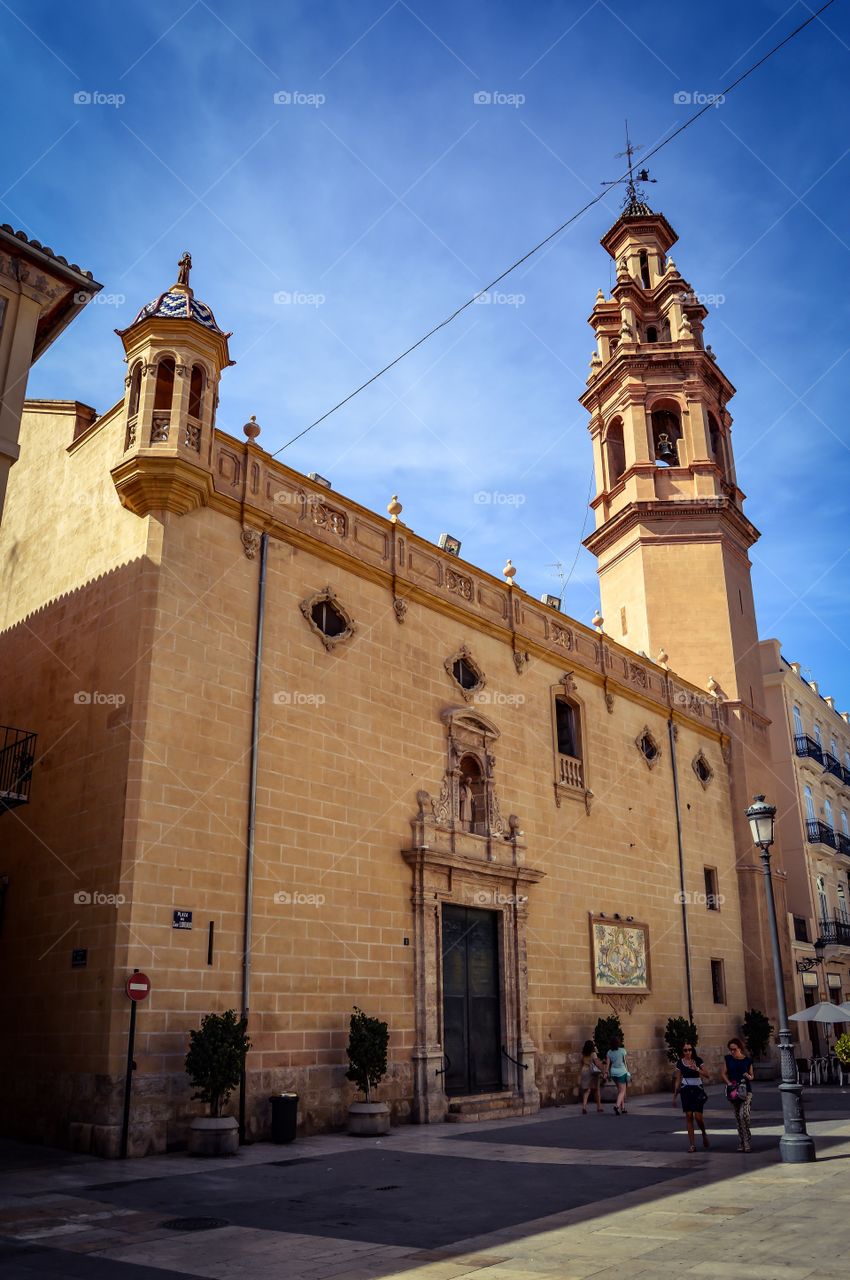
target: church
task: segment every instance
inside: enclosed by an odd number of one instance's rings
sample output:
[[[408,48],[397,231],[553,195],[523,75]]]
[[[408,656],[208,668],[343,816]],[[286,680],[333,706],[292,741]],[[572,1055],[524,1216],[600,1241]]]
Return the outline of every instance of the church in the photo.
[[[127,1046],[126,977],[138,968],[151,979],[151,995],[138,1009],[130,1154],[179,1149],[197,1109],[182,1067],[189,1033],[209,1011],[247,1011],[251,1041],[243,1109],[248,1137],[268,1136],[270,1092],[296,1090],[306,1133],[341,1127],[354,1092],[345,1079],[348,1019],[354,1005],[389,1023],[389,1074],[379,1089],[397,1124],[520,1115],[572,1100],[580,1051],[600,1016],[619,1014],[638,1091],[669,1087],[663,1029],[669,1016],[693,1016],[705,1059],[715,1064],[750,1006],[776,1016],[762,877],[744,813],[754,794],[773,791],[768,714],[748,554],[757,537],[736,474],[729,405],[735,391],[703,335],[708,312],[669,256],[677,234],[634,190],[601,244],[617,265],[611,297],[598,293],[590,319],[596,342],[584,396],[596,477],[589,549],[598,560],[601,608],[590,627],[523,591],[521,565],[492,574],[416,534],[417,516],[397,493],[376,513],[272,457],[253,418],[240,430],[216,422],[219,382],[230,364],[229,335],[196,292],[190,260],[119,336],[127,366],[122,397],[102,415],[78,401],[28,400],[0,532],[0,655],[8,673],[4,717],[38,734],[28,803],[3,815],[2,1019],[7,1028],[2,1131],[105,1155],[118,1154]],[[775,884],[790,989],[791,951],[782,849],[774,848]]]

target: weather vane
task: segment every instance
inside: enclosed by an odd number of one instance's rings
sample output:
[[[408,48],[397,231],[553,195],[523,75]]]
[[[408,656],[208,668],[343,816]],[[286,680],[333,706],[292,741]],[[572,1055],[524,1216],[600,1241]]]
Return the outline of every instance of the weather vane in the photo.
[[[651,177],[647,168],[642,168],[636,171],[634,167],[634,157],[644,147],[640,144],[636,145],[630,141],[627,119],[625,123],[626,139],[626,147],[624,151],[616,154],[615,158],[627,158],[628,175],[615,180],[602,182],[603,187],[612,187],[624,182],[626,190],[623,207],[627,209],[643,202],[643,194],[637,183],[654,183],[658,180]]]

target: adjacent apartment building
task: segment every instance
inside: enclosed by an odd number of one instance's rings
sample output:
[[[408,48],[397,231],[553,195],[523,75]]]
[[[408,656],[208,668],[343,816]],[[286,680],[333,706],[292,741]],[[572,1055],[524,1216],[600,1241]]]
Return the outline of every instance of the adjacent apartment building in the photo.
[[[777,640],[764,640],[760,647],[770,719],[771,758],[776,781],[773,791],[788,880],[788,902],[793,955],[794,1006],[800,1008],[827,999],[839,1004],[850,998],[850,720],[850,713],[837,711],[834,699],[821,693],[816,680],[804,677],[800,663],[785,661]],[[802,1045],[816,1055],[825,1050],[827,1037],[823,1025],[801,1024]],[[841,1033],[840,1024],[830,1035]]]

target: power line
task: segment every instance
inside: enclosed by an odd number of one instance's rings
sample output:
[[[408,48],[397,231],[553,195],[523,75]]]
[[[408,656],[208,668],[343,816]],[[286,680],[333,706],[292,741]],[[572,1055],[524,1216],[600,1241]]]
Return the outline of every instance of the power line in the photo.
[[[443,328],[447,326],[485,294],[537,253],[604,198],[607,193],[606,187],[536,245],[400,354],[313,422],[299,432],[270,456],[275,457],[307,434],[399,363]],[[717,98],[724,98],[813,22],[836,1],[828,0],[717,95],[708,95],[708,101],[670,134],[642,157],[643,164],[659,152],[716,105]],[[628,168],[616,182],[628,181],[630,172]]]

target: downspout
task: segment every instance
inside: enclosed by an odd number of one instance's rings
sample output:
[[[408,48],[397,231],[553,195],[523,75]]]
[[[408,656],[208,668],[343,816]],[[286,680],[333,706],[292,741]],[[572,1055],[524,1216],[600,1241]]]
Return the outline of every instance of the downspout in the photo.
[[[266,577],[268,533],[263,531],[260,539],[259,568],[252,709],[246,850],[243,935],[243,957],[241,1015],[246,1025],[249,1017],[250,997],[255,838],[259,739],[260,701],[266,589]],[[243,1061],[240,1083],[239,1118],[239,1135],[241,1144],[245,1142],[246,1094],[246,1069]]]
[[[693,1023],[694,1013],[688,920],[687,913],[687,895],[685,885],[684,853],[676,749],[676,735],[672,713],[668,719],[668,732],[670,748],[677,837],[680,891],[679,895],[681,907],[688,1008],[688,1019]]]

